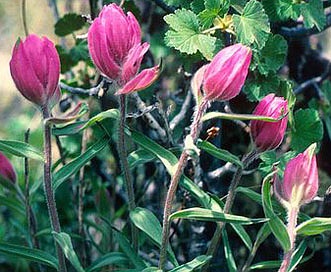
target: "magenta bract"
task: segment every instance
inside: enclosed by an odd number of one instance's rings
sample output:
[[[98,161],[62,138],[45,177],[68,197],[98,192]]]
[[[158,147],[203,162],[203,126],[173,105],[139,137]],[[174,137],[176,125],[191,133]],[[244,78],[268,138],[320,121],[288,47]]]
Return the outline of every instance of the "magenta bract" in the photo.
[[[276,122],[269,122],[257,120],[252,120],[250,124],[252,137],[256,146],[259,151],[263,151],[275,149],[280,145],[283,140],[285,133],[287,125],[288,119],[287,112],[288,114],[288,102],[281,97],[276,97],[275,94],[269,94],[261,100],[255,109],[253,113],[254,115],[258,115],[271,117],[277,119],[283,117],[282,119]]]
[[[276,181],[275,188],[276,192],[279,197],[289,203],[291,207],[298,207],[303,204],[307,203],[313,200],[317,193],[319,185],[318,176],[318,172],[316,160],[316,156],[314,153],[317,144],[313,144],[302,153],[301,153],[287,163],[284,173],[283,183],[281,184],[279,180]]]
[[[19,40],[14,47],[10,64],[10,68],[11,74],[17,88],[25,98],[37,105],[42,107],[47,106],[50,100],[55,97],[59,97],[58,95],[54,95],[58,89],[58,84],[60,73],[60,62],[58,54],[53,43],[45,37],[41,38],[31,33],[24,41]]]
[[[11,163],[7,157],[3,154],[0,151],[0,176],[14,183],[16,182],[16,173]]]
[[[204,93],[205,98],[209,100],[219,100],[224,101],[229,100],[238,95],[245,81],[247,76],[252,54],[252,52],[250,48],[241,44],[235,44],[227,47],[218,52],[209,65],[199,68],[204,70],[203,74],[203,78],[200,84]]]
[[[99,16],[93,22],[88,33],[88,45],[90,54],[95,65],[104,76],[115,81],[119,85],[121,89],[128,83],[137,76],[143,58],[149,47],[148,43],[141,44],[141,29],[134,15],[130,11],[126,15],[120,7],[115,4],[111,4],[107,6],[104,6]],[[130,89],[126,86],[125,91],[117,93],[129,93],[142,88],[144,85],[136,86],[136,84],[131,84],[137,87],[134,89]],[[145,85],[150,85],[157,77],[157,73],[150,78],[152,81]],[[151,71],[159,72],[156,68]]]

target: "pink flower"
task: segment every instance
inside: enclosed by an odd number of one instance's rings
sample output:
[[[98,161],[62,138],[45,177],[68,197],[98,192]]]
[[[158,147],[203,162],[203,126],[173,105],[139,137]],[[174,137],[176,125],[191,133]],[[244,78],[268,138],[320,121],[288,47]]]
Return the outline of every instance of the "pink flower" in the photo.
[[[54,99],[59,99],[59,93],[58,84],[60,72],[60,62],[58,54],[53,43],[45,37],[41,38],[31,33],[24,41],[19,40],[13,48],[12,58],[10,62],[10,68],[11,74],[17,88],[26,99],[41,107],[50,106],[49,101],[55,102]]]
[[[303,204],[311,202],[316,195],[318,190],[319,185],[318,176],[318,172],[316,160],[316,156],[314,153],[317,144],[313,144],[305,150],[304,153],[301,153],[287,163],[284,173],[283,183],[282,184],[277,177],[274,184],[274,189],[276,194],[279,198],[287,203],[289,203],[291,207],[299,207]]]
[[[16,173],[11,163],[5,155],[0,152],[0,176],[14,183],[16,182]]]
[[[90,54],[95,65],[105,77],[115,81],[119,85],[120,89],[117,94],[130,93],[142,89],[151,84],[155,81],[159,72],[158,65],[154,69],[144,70],[137,75],[143,58],[149,47],[148,43],[141,44],[141,29],[134,15],[130,12],[126,15],[120,7],[115,4],[110,4],[102,9],[101,13],[93,22],[88,33],[88,45]],[[144,80],[137,80],[137,78],[141,79],[143,76]]]
[[[256,146],[259,151],[263,151],[275,149],[280,145],[283,140],[287,125],[288,119],[286,115],[288,111],[288,102],[281,97],[276,97],[275,94],[269,94],[261,100],[255,109],[253,113],[254,115],[258,115],[271,117],[277,119],[285,116],[280,120],[276,122],[269,122],[257,120],[252,120],[250,125],[252,137]]]
[[[245,81],[247,76],[252,54],[251,49],[241,44],[234,44],[236,45],[229,46],[223,49],[212,59],[211,63],[200,68],[197,72],[199,76],[198,88],[202,87],[206,99],[211,100],[219,100],[224,101],[229,100],[238,95]]]

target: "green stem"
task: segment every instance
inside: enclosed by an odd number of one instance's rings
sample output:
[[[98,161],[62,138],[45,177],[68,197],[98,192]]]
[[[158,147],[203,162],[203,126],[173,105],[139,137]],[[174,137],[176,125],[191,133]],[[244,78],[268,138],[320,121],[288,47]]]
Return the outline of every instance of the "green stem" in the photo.
[[[249,166],[255,159],[258,154],[254,151],[253,151],[244,156],[242,160],[244,167],[244,168],[238,167],[233,177],[229,188],[228,193],[223,211],[226,214],[230,213],[231,209],[233,205],[236,194],[236,188],[238,187],[243,171],[245,167]],[[206,256],[207,255],[209,255],[215,257],[216,254],[220,244],[222,233],[223,228],[226,224],[223,222],[219,222],[217,226],[216,230],[211,240],[211,242],[207,250]],[[203,267],[202,271],[208,271],[209,265],[209,263]]]
[[[179,161],[177,165],[177,169],[172,177],[165,201],[163,220],[162,240],[160,252],[159,269],[164,271],[167,258],[167,251],[169,240],[170,224],[169,219],[172,209],[173,200],[177,189],[180,178],[185,167],[189,156],[184,149],[180,157]],[[195,112],[194,120],[191,125],[190,135],[194,143],[195,143],[199,135],[201,124],[201,119],[203,115],[208,107],[209,103],[207,100],[203,100]]]
[[[288,212],[288,220],[287,231],[290,238],[290,246],[291,244],[290,250],[285,253],[283,259],[283,261],[279,270],[279,272],[286,272],[288,269],[290,265],[292,257],[292,255],[295,249],[296,229],[297,220],[299,209],[296,207],[291,207]]]
[[[56,205],[54,192],[52,187],[51,172],[51,158],[52,154],[51,143],[51,127],[45,123],[44,128],[44,152],[45,156],[44,169],[44,190],[48,209],[52,230],[60,234],[61,229],[58,215]],[[55,242],[56,250],[59,263],[59,272],[65,272],[67,271],[65,262],[65,258],[62,250],[60,246]],[[48,107],[46,106],[42,108],[43,119],[45,120],[50,117],[50,113]]]
[[[118,151],[124,177],[124,183],[128,198],[128,207],[130,212],[134,210],[136,207],[134,192],[134,188],[129,168],[127,157],[127,153],[125,139],[125,133],[124,128],[125,130],[126,114],[126,95],[120,95],[120,101],[119,105],[120,111],[120,119],[118,133]],[[134,249],[138,250],[138,237],[137,230],[131,221],[131,230],[132,242]]]

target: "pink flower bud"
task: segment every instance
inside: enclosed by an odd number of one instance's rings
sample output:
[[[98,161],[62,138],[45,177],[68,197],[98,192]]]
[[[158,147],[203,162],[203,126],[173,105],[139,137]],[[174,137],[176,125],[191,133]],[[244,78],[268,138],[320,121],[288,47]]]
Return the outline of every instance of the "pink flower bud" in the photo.
[[[280,183],[279,179],[276,179],[275,186],[275,191],[278,197],[288,203],[292,207],[299,207],[303,204],[309,203],[316,196],[318,189],[319,185],[318,176],[318,171],[316,161],[316,156],[314,153],[317,144],[313,144],[305,150],[304,153],[301,153],[287,163],[284,173],[283,184]]]
[[[202,87],[206,99],[211,100],[220,100],[222,101],[229,100],[238,95],[245,81],[247,76],[252,54],[251,49],[241,44],[234,44],[236,45],[229,46],[221,50],[212,60],[210,64],[202,67],[203,78],[199,85]]]
[[[128,11],[127,16],[120,7],[115,4],[111,4],[107,6],[104,6],[100,14],[93,22],[88,33],[88,43],[89,51],[93,61],[96,66],[104,76],[114,81],[123,89],[125,85],[136,77],[140,67],[142,59],[149,48],[149,44],[145,43],[141,44],[141,30],[138,22],[133,14]],[[157,74],[149,78],[151,81],[144,85],[149,85],[157,78]],[[155,66],[153,71],[159,72],[158,66]],[[143,85],[136,87],[135,90],[141,89],[142,89]],[[122,93],[128,93],[134,90],[126,90]]]
[[[11,163],[5,155],[0,152],[0,176],[14,183],[16,182],[16,173]]]
[[[288,114],[288,102],[281,97],[276,97],[275,94],[269,94],[261,100],[255,109],[253,113],[254,115],[258,115],[271,117],[277,119],[285,116],[280,120],[276,122],[269,122],[257,120],[252,120],[250,125],[252,137],[256,146],[259,151],[263,151],[275,149],[280,145],[283,140],[287,125],[288,117],[284,115]]]
[[[60,62],[58,54],[53,43],[45,37],[41,38],[35,35],[31,34],[23,41],[19,40],[17,44],[14,47],[10,64],[10,68],[11,74],[17,88],[25,98],[41,107],[49,106],[49,102],[57,91],[60,72]]]

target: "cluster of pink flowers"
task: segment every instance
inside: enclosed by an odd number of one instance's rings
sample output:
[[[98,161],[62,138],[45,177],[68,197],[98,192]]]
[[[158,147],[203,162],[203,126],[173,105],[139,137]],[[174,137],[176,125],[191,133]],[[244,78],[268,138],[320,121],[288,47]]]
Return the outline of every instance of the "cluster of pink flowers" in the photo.
[[[102,75],[116,83],[119,89],[116,94],[126,94],[146,88],[155,81],[159,74],[160,66],[145,69],[139,72],[142,60],[149,48],[149,43],[141,43],[141,29],[134,15],[129,12],[125,14],[121,8],[115,4],[110,4],[102,9],[101,13],[93,22],[88,33],[88,46],[91,57],[95,65]],[[40,107],[50,107],[60,100],[60,91],[58,85],[60,70],[60,60],[54,45],[48,38],[40,38],[35,35],[30,35],[23,41],[19,40],[14,47],[10,67],[12,76],[17,88],[24,97]],[[209,64],[203,66],[196,72],[197,85],[204,99],[211,101],[216,100],[228,100],[238,95],[246,79],[252,55],[251,49],[241,44],[236,44],[225,48],[218,53]],[[275,122],[251,121],[251,133],[256,147],[260,152],[277,148],[282,142],[286,131],[288,107],[287,102],[284,98],[270,94],[259,102],[254,112],[255,115],[261,115],[281,120]],[[299,178],[301,183],[309,184],[309,193],[303,192],[302,201],[312,198],[317,188],[315,182],[317,175],[315,158],[307,151],[291,161],[288,165],[284,179],[284,188],[280,194],[284,199],[289,200],[292,194],[292,189],[297,183],[293,181]],[[302,167],[294,166],[299,162],[307,162]]]

